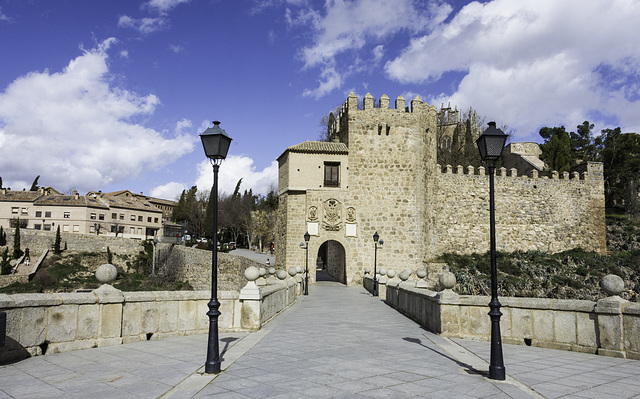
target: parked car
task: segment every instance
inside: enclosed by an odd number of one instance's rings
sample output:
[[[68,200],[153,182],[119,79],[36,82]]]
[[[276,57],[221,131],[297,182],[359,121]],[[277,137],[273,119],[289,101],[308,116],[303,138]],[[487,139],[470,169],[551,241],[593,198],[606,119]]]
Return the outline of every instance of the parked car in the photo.
[[[228,243],[231,250],[235,250],[236,248],[236,242],[230,242]]]

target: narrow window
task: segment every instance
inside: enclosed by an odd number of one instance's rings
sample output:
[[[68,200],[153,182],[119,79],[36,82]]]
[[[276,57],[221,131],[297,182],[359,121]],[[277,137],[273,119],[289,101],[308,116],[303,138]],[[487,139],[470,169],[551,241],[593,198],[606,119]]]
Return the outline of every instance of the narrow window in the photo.
[[[19,210],[19,207],[12,207],[12,214],[18,214]]]
[[[148,217],[147,220],[148,223],[151,223],[152,218],[150,217]]]
[[[138,216],[138,222],[143,222],[143,216]]]
[[[104,214],[99,214],[99,220],[104,220],[105,216]]]
[[[124,220],[124,214],[120,214],[119,217],[120,220]]]
[[[35,214],[35,216],[39,218],[42,217],[42,211],[36,211]]]
[[[90,215],[90,219],[93,220],[97,219],[96,218],[96,214],[95,213],[91,213]]]
[[[325,165],[324,176],[324,187],[339,187],[339,173],[340,163],[336,162],[325,162],[324,167]]]
[[[73,225],[73,232],[77,232],[75,233],[79,232],[79,225]]]
[[[70,212],[64,212],[64,218],[70,218]]]
[[[117,213],[112,213],[112,219],[117,219]]]
[[[50,218],[51,216],[51,212],[49,211],[45,211],[45,216],[46,218]]]

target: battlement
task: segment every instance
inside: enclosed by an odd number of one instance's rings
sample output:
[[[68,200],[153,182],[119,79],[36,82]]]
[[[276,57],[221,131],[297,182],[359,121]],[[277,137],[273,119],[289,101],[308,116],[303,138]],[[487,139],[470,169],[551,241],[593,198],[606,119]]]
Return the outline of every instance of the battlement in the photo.
[[[527,175],[518,175],[518,170],[515,168],[508,169],[503,167],[496,169],[496,176],[505,177],[538,179],[545,180],[566,180],[599,181],[600,185],[603,180],[602,167],[602,162],[588,162],[580,166],[580,171],[576,170],[569,172],[560,173],[556,171],[552,171],[549,176],[541,176],[537,170],[533,170]],[[462,165],[458,165],[455,169],[450,165],[443,166],[438,163],[435,168],[443,174],[468,175],[479,175],[483,176],[487,174],[485,168],[481,166],[476,169],[472,166],[463,167]]]

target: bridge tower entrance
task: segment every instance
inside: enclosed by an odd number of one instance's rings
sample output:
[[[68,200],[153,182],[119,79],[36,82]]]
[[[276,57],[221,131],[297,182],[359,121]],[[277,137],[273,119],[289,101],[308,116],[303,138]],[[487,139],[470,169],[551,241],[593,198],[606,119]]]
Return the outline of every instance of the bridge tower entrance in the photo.
[[[346,272],[346,260],[345,249],[340,242],[333,240],[327,240],[319,247],[315,264],[312,261],[311,264],[316,266],[316,281],[321,281],[334,280],[347,285]]]

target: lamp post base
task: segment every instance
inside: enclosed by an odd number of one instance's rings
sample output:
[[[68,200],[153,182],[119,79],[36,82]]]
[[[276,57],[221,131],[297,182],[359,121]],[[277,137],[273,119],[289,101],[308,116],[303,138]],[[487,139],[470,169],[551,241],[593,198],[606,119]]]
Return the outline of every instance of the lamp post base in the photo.
[[[209,317],[209,329],[207,353],[207,358],[205,364],[205,373],[210,374],[216,374],[221,372],[221,364],[219,352],[218,322],[218,318],[221,313],[219,311],[220,304],[217,298],[213,298],[208,304],[209,310],[207,314]]]

